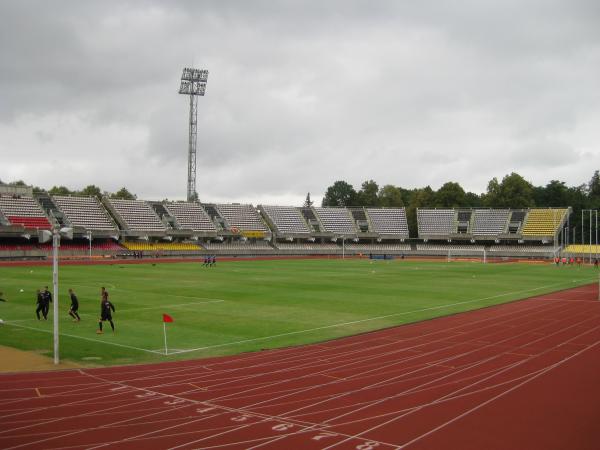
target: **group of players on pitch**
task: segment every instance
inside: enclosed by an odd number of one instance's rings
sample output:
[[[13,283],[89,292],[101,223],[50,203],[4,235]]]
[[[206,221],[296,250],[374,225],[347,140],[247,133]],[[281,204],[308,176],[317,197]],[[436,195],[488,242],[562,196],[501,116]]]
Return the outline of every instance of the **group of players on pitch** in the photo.
[[[107,321],[110,323],[112,331],[116,331],[112,317],[112,313],[115,312],[115,307],[109,300],[109,293],[103,286],[101,290],[100,316],[98,324],[99,326],[96,332],[98,334],[103,334],[103,322]],[[38,320],[41,320],[40,311],[45,321],[47,319],[50,303],[52,303],[52,295],[46,286],[43,291],[37,289],[37,304],[36,315]],[[74,291],[70,288],[68,291],[70,296],[71,302],[69,314],[73,319],[74,322],[79,322],[81,319],[78,312],[79,306],[79,301]]]

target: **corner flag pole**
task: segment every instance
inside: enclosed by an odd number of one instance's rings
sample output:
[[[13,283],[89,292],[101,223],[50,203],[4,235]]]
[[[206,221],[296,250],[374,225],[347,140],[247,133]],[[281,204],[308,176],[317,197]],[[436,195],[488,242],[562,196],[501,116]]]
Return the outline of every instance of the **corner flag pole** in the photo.
[[[167,339],[166,328],[166,324],[167,322],[171,323],[174,321],[172,317],[168,314],[163,313],[163,329],[164,339],[165,355],[168,355]]]
[[[166,322],[163,321],[163,327],[164,337],[165,355],[169,354],[168,353],[167,344],[166,327]]]

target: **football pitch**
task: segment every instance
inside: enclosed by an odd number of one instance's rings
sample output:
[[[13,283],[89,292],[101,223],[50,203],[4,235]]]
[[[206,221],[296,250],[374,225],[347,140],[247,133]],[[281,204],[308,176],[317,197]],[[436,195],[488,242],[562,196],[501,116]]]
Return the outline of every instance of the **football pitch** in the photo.
[[[311,259],[305,260],[246,260],[219,262],[216,267],[206,268],[199,263],[175,263],[60,266],[60,357],[85,365],[111,365],[199,358],[317,342],[488,306],[594,282],[599,274],[591,267],[556,267],[550,264],[485,264],[469,262],[433,262],[410,260]],[[36,289],[52,283],[51,266],[0,267],[0,288],[7,302],[0,303],[0,316],[5,322],[0,327],[0,345],[52,355],[52,305],[48,321],[38,321],[35,316]],[[105,286],[117,311],[113,316],[116,327],[114,335],[106,322],[104,335],[97,335],[101,285]],[[79,297],[81,322],[74,323],[68,314],[69,304],[67,288],[72,288]],[[168,313],[175,322],[166,324],[168,351],[165,355],[162,313]]]

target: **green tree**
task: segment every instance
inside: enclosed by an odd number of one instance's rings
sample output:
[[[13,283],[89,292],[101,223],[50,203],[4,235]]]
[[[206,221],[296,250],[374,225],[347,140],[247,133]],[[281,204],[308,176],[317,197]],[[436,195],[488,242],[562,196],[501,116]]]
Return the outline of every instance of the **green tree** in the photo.
[[[73,192],[66,187],[64,186],[53,186],[48,192],[49,194],[54,195],[62,195],[64,196],[73,194]]]
[[[132,200],[136,200],[137,196],[131,193],[124,187],[123,186],[120,190],[115,193],[111,194],[110,198],[117,199]]]
[[[418,236],[417,213],[417,208],[426,207],[430,207],[433,205],[435,198],[435,194],[430,186],[426,186],[425,188],[413,190],[412,194],[410,198],[409,205],[406,210],[407,220],[408,223],[410,236]]]
[[[344,181],[336,181],[333,185],[328,188],[322,201],[322,206],[353,206],[356,202],[357,193],[352,185]]]
[[[539,186],[534,188],[534,198],[536,206],[547,207],[551,207],[570,206],[571,194],[565,183],[557,180],[552,180],[545,186]]]
[[[465,206],[465,192],[462,187],[458,183],[454,182],[446,182],[435,194],[435,206],[440,207],[450,207],[448,208]]]
[[[77,193],[83,196],[95,197],[99,199],[102,198],[102,192],[100,188],[94,185],[88,185],[80,191]]]
[[[592,197],[600,197],[600,174],[598,170],[596,170],[593,175],[589,183],[588,184],[588,192],[591,198]]]
[[[9,182],[8,185],[10,186],[23,187],[27,187],[28,185],[22,180],[16,180],[18,181]]]
[[[482,196],[472,192],[469,192],[465,193],[465,202],[464,206],[469,207],[479,207],[483,206],[483,201]]]
[[[369,180],[362,183],[361,188],[357,195],[356,202],[356,206],[375,207],[379,204],[378,200],[378,196],[379,188],[377,183],[373,180]]]
[[[378,197],[378,201],[380,206],[387,207],[403,207],[405,203],[404,204],[403,194],[401,189],[395,186],[389,184],[384,186],[379,190]]]
[[[501,183],[498,182],[497,178],[493,178],[488,184],[488,188],[485,197],[485,205],[492,207],[527,208],[535,205],[534,196],[534,187],[520,175],[514,172],[503,178]]]

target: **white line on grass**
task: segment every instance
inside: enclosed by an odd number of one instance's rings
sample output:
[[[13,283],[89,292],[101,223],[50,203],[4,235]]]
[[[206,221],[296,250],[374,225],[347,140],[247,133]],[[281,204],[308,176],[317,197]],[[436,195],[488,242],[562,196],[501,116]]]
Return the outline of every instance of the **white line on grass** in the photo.
[[[213,301],[198,302],[194,302],[178,304],[164,304],[160,306],[143,308],[138,308],[120,309],[119,311],[120,313],[127,312],[135,312],[149,310],[161,309],[165,310],[169,308],[176,307],[180,307],[192,305],[199,305],[215,303],[221,303],[226,300],[211,300]]]
[[[62,336],[65,336],[84,340],[106,344],[116,346],[147,352],[157,354],[164,354],[164,350],[163,352],[126,345],[113,342],[104,341],[80,336],[63,333],[58,333]],[[31,327],[10,322],[4,322],[8,325],[16,327],[23,328],[46,333],[53,333],[53,330],[46,330],[34,327]]]
[[[393,317],[440,309],[499,298],[516,294],[531,292],[581,281],[588,281],[588,279],[581,279],[566,282],[562,282],[539,287],[499,294],[493,296],[441,305],[410,311],[395,313],[363,319],[318,327],[273,335],[247,339],[208,346],[190,349],[175,351],[169,354],[187,353],[197,351],[210,349],[239,344],[267,340],[280,337],[307,333],[316,331],[361,323]]]

